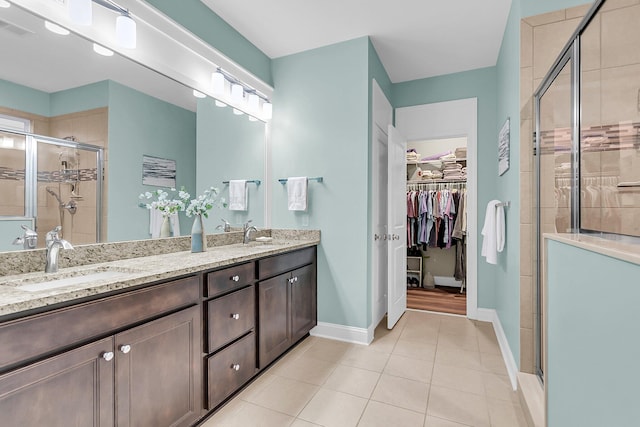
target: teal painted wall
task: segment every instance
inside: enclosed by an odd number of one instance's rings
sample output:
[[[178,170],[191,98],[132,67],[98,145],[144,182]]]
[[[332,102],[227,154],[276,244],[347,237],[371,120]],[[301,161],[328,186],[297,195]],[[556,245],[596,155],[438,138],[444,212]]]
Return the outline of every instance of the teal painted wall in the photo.
[[[50,100],[50,116],[55,116],[89,110],[107,106],[109,101],[109,81],[104,81],[98,82],[62,91],[51,93]]]
[[[493,159],[491,169],[494,182],[492,193],[496,199],[510,201],[511,205],[506,211],[506,242],[504,250],[499,256],[497,265],[491,267],[488,263],[483,264],[494,271],[495,283],[494,304],[515,360],[519,367],[520,355],[520,210],[520,152],[519,148],[520,134],[519,61],[520,55],[520,4],[516,0],[512,4],[496,67],[498,87],[497,113],[494,132],[496,142],[498,133],[506,120],[510,118],[510,168],[506,173],[498,177],[497,170],[497,142],[492,145],[491,154]],[[485,203],[479,203],[479,223],[484,224]]]
[[[640,343],[637,338],[639,320],[637,302],[640,298],[640,289],[637,285],[640,274],[640,266],[551,240],[547,242],[548,258],[547,276],[548,280],[548,358],[546,367],[548,399],[547,407],[549,427],[579,426],[584,427],[596,427],[607,426],[626,427],[637,426],[640,419],[640,407],[637,403],[637,385],[640,380]]]
[[[362,328],[368,327],[368,312],[371,303],[368,299],[367,264],[368,229],[367,225],[368,151],[369,142],[368,119],[369,102],[368,37],[353,40],[273,60],[273,74],[275,87],[272,137],[273,193],[272,222],[274,228],[300,228],[321,229],[322,237],[318,252],[318,321]],[[290,176],[324,176],[324,183],[309,182],[309,206],[307,213],[287,211],[286,187],[275,180]]]
[[[4,80],[0,80],[0,106],[10,108],[47,117],[50,116],[50,96],[48,93],[30,88],[26,86],[20,85]]]
[[[213,46],[228,57],[254,74],[268,84],[273,84],[271,72],[271,59],[257,48],[243,36],[199,0],[148,0],[146,1],[170,17],[206,42]]]
[[[489,200],[497,197],[494,190],[497,177],[497,133],[495,127],[497,120],[496,114],[497,102],[497,87],[495,66],[476,70],[394,84],[392,91],[392,103],[396,108],[454,100],[477,97],[478,121],[478,211],[479,215],[478,224],[478,243],[482,242],[480,233],[484,220],[484,208]],[[484,308],[495,308],[495,270],[480,258],[478,262],[478,306]]]
[[[226,208],[214,208],[205,222],[205,230],[209,233],[215,232],[215,227],[221,223],[220,219],[224,218],[234,226],[240,226],[250,219],[256,227],[264,227],[265,186],[271,184],[264,181],[265,123],[258,121],[250,122],[247,115],[234,115],[231,108],[216,107],[212,98],[198,100],[197,119],[197,145],[196,178],[198,195],[211,185],[220,189],[222,197],[229,201],[228,192],[229,187],[221,182],[233,179],[262,180],[262,185],[248,184],[248,211],[230,211]]]
[[[107,168],[108,172],[108,228],[107,237],[108,241],[142,239],[149,238],[149,214],[147,210],[138,207],[139,194],[146,191],[151,191],[156,188],[142,185],[142,154],[176,160],[177,166],[177,188],[183,186],[193,194],[195,189],[196,147],[196,114],[192,112],[149,96],[114,82],[109,83],[109,142]],[[191,221],[181,214],[180,218],[181,234],[190,233]]]

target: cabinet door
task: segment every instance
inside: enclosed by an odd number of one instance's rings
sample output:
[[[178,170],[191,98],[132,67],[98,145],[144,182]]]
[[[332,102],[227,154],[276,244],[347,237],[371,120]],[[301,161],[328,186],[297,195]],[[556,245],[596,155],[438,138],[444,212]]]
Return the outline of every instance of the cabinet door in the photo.
[[[199,307],[195,306],[161,318],[124,332],[115,336],[116,370],[116,413],[118,427],[149,426],[163,427],[191,425],[201,415],[203,403],[202,398],[202,366],[201,311]]]
[[[265,367],[276,358],[286,351],[290,345],[289,305],[288,294],[290,273],[286,273],[258,283],[259,324],[259,336],[258,340],[259,352],[259,365],[261,369]]]
[[[10,427],[37,426],[63,427],[114,426],[113,391],[114,359],[106,360],[113,355],[113,339],[107,338],[90,344],[0,376],[0,425]]]
[[[291,317],[291,336],[292,344],[296,342],[310,331],[317,324],[316,301],[316,274],[315,263],[311,265],[292,271],[291,294],[291,303],[290,307]]]

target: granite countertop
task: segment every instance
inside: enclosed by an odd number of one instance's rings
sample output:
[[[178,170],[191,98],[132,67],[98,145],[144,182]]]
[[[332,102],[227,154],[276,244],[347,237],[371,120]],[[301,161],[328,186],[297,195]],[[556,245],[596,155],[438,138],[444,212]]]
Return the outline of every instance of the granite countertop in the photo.
[[[213,247],[202,253],[194,253],[184,251],[91,264],[60,269],[57,273],[48,274],[41,272],[35,272],[11,275],[0,277],[0,319],[11,314],[13,318],[18,313],[29,310],[39,309],[54,304],[64,303],[76,299],[94,296],[135,286],[225,266],[316,245],[320,242],[318,233],[317,239],[314,235],[295,239],[274,239],[269,243],[253,242],[245,245],[237,243]],[[55,280],[74,281],[81,282],[46,290],[31,291],[20,289],[21,286],[45,282],[50,283]],[[89,283],[79,278],[88,275],[96,277]]]

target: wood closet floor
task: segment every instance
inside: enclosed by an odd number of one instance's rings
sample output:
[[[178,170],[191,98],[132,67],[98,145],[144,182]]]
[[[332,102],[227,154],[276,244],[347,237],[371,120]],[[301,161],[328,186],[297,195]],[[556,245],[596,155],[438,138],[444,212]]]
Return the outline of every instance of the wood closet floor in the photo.
[[[407,288],[407,308],[447,313],[465,315],[466,313],[466,293],[460,294],[458,287],[437,286],[433,289],[413,288]]]

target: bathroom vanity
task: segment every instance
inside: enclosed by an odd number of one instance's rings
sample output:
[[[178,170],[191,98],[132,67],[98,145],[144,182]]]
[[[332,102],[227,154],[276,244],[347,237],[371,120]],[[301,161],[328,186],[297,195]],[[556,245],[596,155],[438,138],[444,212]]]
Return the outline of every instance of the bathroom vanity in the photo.
[[[177,252],[62,269],[58,281],[70,277],[101,277],[90,283],[74,284],[53,289],[47,277],[47,290],[21,291],[23,285],[45,280],[44,274],[32,273],[3,277],[0,281],[0,407],[3,425],[96,426],[119,425],[190,426],[215,409],[309,332],[316,323],[316,248],[320,235],[316,239],[276,240],[269,244],[232,244],[215,247],[203,253]],[[115,275],[95,276],[101,271],[114,271]],[[20,292],[28,295],[18,302]]]

